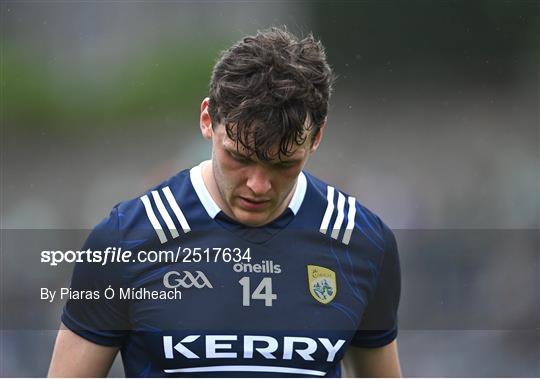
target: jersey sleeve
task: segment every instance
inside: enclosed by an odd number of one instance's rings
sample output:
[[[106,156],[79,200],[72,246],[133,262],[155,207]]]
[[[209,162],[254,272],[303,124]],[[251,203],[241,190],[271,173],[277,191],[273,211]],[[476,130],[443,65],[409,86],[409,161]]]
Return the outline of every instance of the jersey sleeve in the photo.
[[[401,289],[401,281],[400,266],[397,245],[395,237],[391,230],[387,226],[383,224],[383,233],[385,241],[385,250],[375,290],[368,304],[361,321],[358,329],[351,342],[352,346],[373,348],[386,345],[393,341],[397,336],[398,331],[397,314]]]
[[[122,282],[125,276],[120,271],[122,267],[119,263],[106,263],[88,262],[85,258],[82,262],[77,262],[74,268],[70,286],[72,295],[68,299],[62,313],[61,319],[64,325],[73,332],[86,339],[97,344],[109,346],[121,346],[129,330],[129,318],[127,302],[119,299],[119,288],[124,286]],[[104,252],[109,247],[117,247],[119,239],[118,214],[116,206],[111,212],[109,216],[96,226],[87,239],[82,249],[84,251],[99,251]],[[114,299],[106,299],[103,292],[109,287],[115,291]],[[97,293],[99,298],[94,298]]]

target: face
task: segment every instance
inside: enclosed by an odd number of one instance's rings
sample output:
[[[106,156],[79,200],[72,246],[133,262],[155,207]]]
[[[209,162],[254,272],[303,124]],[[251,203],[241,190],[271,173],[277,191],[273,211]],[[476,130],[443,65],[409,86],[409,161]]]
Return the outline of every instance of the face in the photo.
[[[316,136],[312,138],[307,138],[303,145],[297,145],[291,156],[267,162],[260,161],[254,156],[249,157],[244,149],[228,137],[224,125],[213,125],[203,124],[203,113],[207,107],[204,100],[201,110],[201,128],[204,137],[212,141],[212,160],[210,181],[207,185],[211,194],[222,210],[231,217],[243,224],[251,226],[260,226],[268,223],[279,216],[286,209],[293,195],[298,176],[308,160],[310,154],[316,150],[320,142],[322,131]]]

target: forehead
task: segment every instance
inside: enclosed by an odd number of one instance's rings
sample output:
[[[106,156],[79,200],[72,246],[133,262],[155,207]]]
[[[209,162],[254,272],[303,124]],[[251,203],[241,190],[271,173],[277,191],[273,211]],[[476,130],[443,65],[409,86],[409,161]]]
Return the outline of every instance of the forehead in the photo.
[[[235,152],[242,155],[251,155],[247,149],[240,143],[235,140],[230,138],[227,134],[224,126],[220,124],[214,131],[222,147],[229,151]],[[274,161],[302,159],[308,150],[311,139],[309,135],[309,131],[305,130],[304,133],[304,142],[300,145],[294,144],[291,150],[291,154],[286,156],[281,155],[281,159],[276,158]],[[278,157],[279,146],[277,143],[270,151],[270,156]]]

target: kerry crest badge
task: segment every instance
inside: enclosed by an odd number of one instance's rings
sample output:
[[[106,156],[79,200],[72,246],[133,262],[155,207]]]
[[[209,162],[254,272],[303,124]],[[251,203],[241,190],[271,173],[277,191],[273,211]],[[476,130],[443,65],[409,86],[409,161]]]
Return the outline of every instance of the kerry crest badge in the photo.
[[[330,303],[335,297],[337,293],[337,285],[335,272],[324,267],[313,265],[307,265],[308,277],[308,282],[310,293],[315,299],[321,303],[326,304]]]

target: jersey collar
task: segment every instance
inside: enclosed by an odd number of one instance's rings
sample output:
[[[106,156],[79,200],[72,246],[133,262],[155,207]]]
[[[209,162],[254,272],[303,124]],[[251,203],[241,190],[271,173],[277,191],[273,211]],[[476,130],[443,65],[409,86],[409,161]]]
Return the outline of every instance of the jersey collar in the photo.
[[[198,197],[209,216],[214,219],[221,210],[210,194],[203,180],[202,173],[202,165],[205,163],[211,161],[205,161],[190,169],[190,179],[193,186]],[[301,172],[298,179],[295,191],[288,206],[289,209],[296,215],[301,206],[305,196],[307,187],[307,181],[303,172]]]

